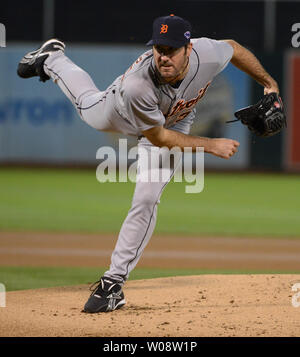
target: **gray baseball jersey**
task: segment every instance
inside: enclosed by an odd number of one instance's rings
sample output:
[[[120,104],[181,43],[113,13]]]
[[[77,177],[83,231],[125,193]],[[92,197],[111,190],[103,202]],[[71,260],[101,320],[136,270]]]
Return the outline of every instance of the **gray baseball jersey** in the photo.
[[[127,134],[140,135],[142,131],[158,126],[162,126],[183,132],[188,133],[194,118],[195,107],[197,103],[204,95],[214,77],[227,65],[231,58],[233,53],[233,49],[226,41],[218,41],[206,38],[192,39],[193,47],[190,57],[190,69],[178,88],[173,87],[168,84],[160,84],[155,72],[155,67],[152,49],[146,52],[139,57],[127,71],[124,75],[116,79],[114,83],[115,87],[115,108],[120,115],[128,125],[124,128]]]

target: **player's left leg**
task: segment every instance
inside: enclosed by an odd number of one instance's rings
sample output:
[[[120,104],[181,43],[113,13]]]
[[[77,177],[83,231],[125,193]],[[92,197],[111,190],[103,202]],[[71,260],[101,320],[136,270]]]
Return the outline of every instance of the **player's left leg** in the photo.
[[[125,281],[128,279],[130,272],[134,269],[140,258],[153,233],[156,224],[158,204],[163,191],[172,178],[181,160],[182,156],[181,152],[172,152],[166,147],[161,148],[153,146],[145,137],[139,142],[138,151],[139,156],[138,161],[138,175],[131,207],[120,231],[117,243],[112,256],[110,269],[103,275],[116,279]]]
[[[161,148],[155,147],[145,138],[139,142],[138,175],[136,185],[131,207],[125,220],[122,225],[115,248],[112,254],[110,269],[106,271],[85,305],[84,311],[91,313],[102,311],[111,311],[124,305],[125,301],[122,287],[129,276],[130,272],[134,269],[138,262],[153,233],[156,224],[158,204],[163,191],[173,176],[182,156],[181,151],[170,157],[170,153],[167,148]],[[161,160],[157,160],[160,156]]]

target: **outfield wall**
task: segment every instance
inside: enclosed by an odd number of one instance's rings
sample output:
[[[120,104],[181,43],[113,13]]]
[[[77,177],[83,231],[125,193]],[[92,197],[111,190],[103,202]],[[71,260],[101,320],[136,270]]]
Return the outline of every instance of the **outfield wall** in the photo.
[[[97,165],[96,154],[98,148],[104,145],[117,147],[119,135],[98,132],[82,122],[75,110],[56,85],[51,82],[43,84],[36,79],[22,80],[16,74],[17,63],[23,55],[37,46],[37,44],[18,45],[9,45],[1,50],[0,55],[1,78],[0,85],[0,163],[84,164]],[[207,136],[233,138],[241,142],[239,153],[229,161],[220,159],[209,155],[205,155],[205,166],[213,168],[247,168],[249,164],[249,136],[247,130],[239,123],[226,124],[225,121],[234,119],[234,111],[249,104],[250,92],[250,81],[248,77],[230,64],[216,79],[208,90],[206,96],[199,102],[197,118],[192,129],[192,134]],[[71,45],[67,50],[67,55],[77,64],[86,70],[92,77],[100,90],[104,90],[119,75],[123,73],[140,54],[147,49],[142,46],[119,46],[115,45],[81,46]],[[129,138],[129,147],[137,143],[135,138]]]

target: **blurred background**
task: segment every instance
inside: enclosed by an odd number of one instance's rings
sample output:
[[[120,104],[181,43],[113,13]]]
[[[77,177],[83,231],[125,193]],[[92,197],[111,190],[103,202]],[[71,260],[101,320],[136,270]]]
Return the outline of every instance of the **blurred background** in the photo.
[[[225,124],[226,120],[234,119],[233,112],[241,107],[253,104],[263,96],[263,88],[230,64],[216,79],[207,94],[199,104],[197,120],[193,128],[192,134],[230,137],[241,141],[240,152],[228,162],[208,155],[205,162],[206,168],[221,169],[250,169],[284,171],[294,171],[300,169],[300,132],[297,122],[300,80],[300,17],[300,1],[208,1],[186,0],[160,1],[129,1],[99,2],[90,0],[82,1],[28,0],[27,2],[2,0],[0,5],[1,15],[0,21],[6,27],[6,46],[0,49],[1,80],[0,85],[0,164],[67,164],[96,165],[96,150],[103,145],[116,145],[116,135],[98,133],[81,122],[72,106],[54,84],[41,85],[36,79],[23,81],[16,76],[17,63],[24,53],[35,48],[43,41],[56,36],[66,42],[68,56],[91,75],[99,89],[104,90],[116,77],[124,72],[138,56],[147,49],[145,44],[151,36],[153,19],[158,16],[174,13],[189,20],[193,26],[193,37],[208,37],[216,39],[234,39],[255,53],[268,72],[278,81],[288,117],[288,128],[279,135],[266,139],[255,138],[239,123]]]
[[[10,289],[50,286],[53,278],[55,284],[80,283],[92,280],[91,270],[67,270],[62,280],[62,270],[50,270],[48,280],[46,270],[30,270],[27,266],[95,266],[94,277],[98,277],[99,267],[105,271],[121,225],[129,210],[134,188],[134,183],[100,183],[96,181],[97,150],[106,144],[118,148],[118,138],[123,136],[98,132],[82,122],[71,105],[56,85],[49,81],[44,85],[35,78],[23,80],[15,74],[18,63],[25,53],[38,47],[44,41],[55,36],[67,43],[66,55],[89,73],[100,90],[105,90],[117,76],[124,73],[140,54],[147,50],[145,43],[151,38],[153,18],[173,13],[189,20],[193,27],[193,37],[209,37],[215,39],[234,39],[254,53],[266,69],[278,82],[287,115],[288,127],[274,137],[263,139],[252,136],[240,122],[225,124],[234,118],[234,111],[257,102],[263,96],[263,88],[253,80],[230,64],[215,80],[199,104],[192,134],[214,137],[226,137],[238,140],[241,144],[238,153],[228,161],[205,154],[205,188],[200,194],[188,195],[184,193],[184,184],[170,182],[162,196],[155,235],[163,239],[152,239],[139,265],[152,268],[150,276],[154,276],[153,268],[178,267],[169,274],[181,274],[184,268],[199,268],[194,273],[217,269],[221,271],[300,271],[299,173],[300,169],[300,1],[199,1],[195,0],[149,1],[36,0],[18,1],[0,0],[0,36],[0,121],[0,280]],[[179,261],[171,262],[170,255],[181,257]],[[130,145],[137,145],[136,138],[129,138]],[[2,39],[4,26],[6,31],[5,44]],[[160,269],[155,274],[160,277],[163,273]]]

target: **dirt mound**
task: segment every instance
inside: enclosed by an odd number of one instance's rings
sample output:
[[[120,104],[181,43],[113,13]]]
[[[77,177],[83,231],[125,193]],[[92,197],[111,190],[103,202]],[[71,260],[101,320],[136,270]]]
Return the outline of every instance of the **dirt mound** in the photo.
[[[246,336],[300,336],[300,308],[294,307],[292,303],[293,295],[297,293],[292,291],[293,284],[300,283],[300,275],[202,275],[198,276],[163,278],[147,280],[128,281],[123,289],[127,303],[122,309],[109,313],[87,314],[80,311],[89,295],[88,286],[64,287],[8,292],[6,298],[6,307],[0,309],[0,336],[54,336],[58,336],[139,337],[155,337],[162,336],[166,337]]]

